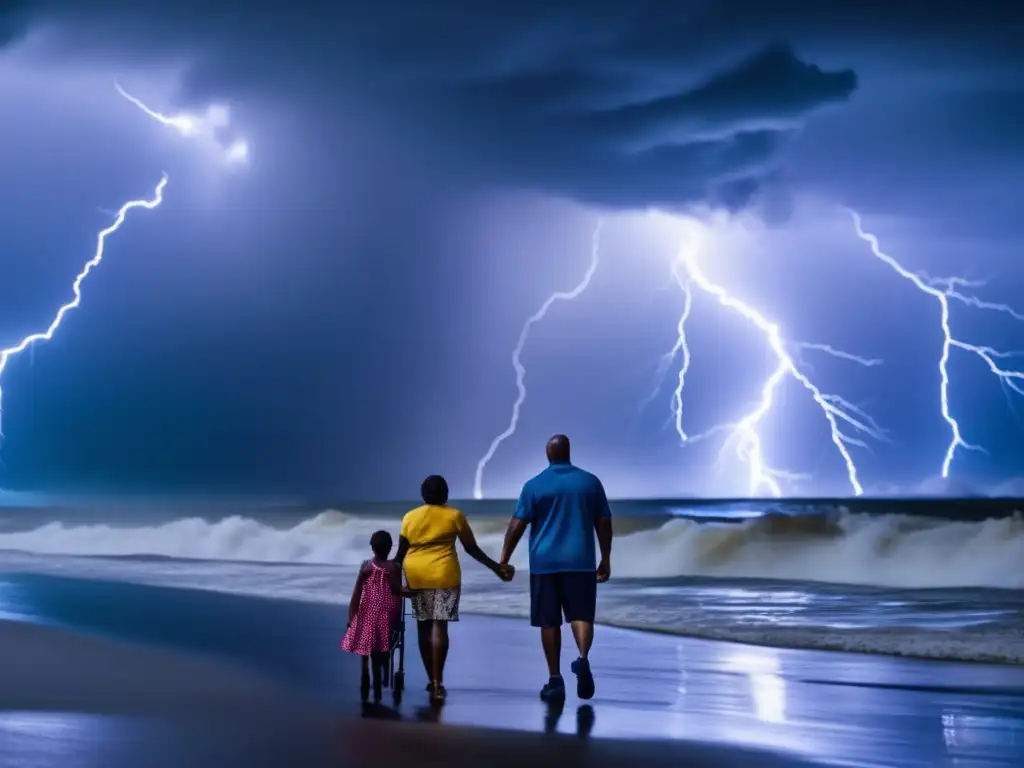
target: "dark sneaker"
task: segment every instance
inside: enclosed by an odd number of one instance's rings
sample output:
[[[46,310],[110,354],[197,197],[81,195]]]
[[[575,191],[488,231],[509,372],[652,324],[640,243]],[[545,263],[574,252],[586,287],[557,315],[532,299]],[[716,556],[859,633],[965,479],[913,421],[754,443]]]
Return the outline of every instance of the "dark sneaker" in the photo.
[[[555,678],[551,678],[548,682],[542,689],[540,693],[540,697],[544,702],[564,699],[566,694],[564,680],[560,677]]]
[[[595,685],[588,659],[580,658],[572,663],[571,670],[577,677],[577,695],[580,699],[587,700],[593,698],[595,691]]]

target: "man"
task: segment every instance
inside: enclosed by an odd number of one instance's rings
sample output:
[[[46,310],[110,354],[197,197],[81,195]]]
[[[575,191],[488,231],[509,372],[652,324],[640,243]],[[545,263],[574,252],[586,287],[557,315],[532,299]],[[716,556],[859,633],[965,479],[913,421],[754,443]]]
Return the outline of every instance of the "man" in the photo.
[[[588,656],[593,640],[597,584],[609,580],[612,537],[611,512],[603,486],[597,477],[571,464],[569,439],[564,435],[554,435],[545,446],[550,467],[525,483],[506,533],[500,564],[507,565],[527,526],[531,526],[529,546],[530,558],[531,624],[541,629],[542,642],[550,677],[540,694],[544,701],[561,700],[565,695],[565,685],[560,671],[561,629],[563,618],[570,623],[579,653],[571,668],[577,679],[577,693],[580,699],[592,699],[595,687]],[[600,563],[595,566],[595,530],[600,548]]]

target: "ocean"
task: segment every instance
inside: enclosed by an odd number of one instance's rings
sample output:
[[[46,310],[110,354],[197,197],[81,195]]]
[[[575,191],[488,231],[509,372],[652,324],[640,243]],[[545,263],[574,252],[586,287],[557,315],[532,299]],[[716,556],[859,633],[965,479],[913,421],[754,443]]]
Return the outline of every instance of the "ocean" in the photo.
[[[622,500],[613,502],[616,524],[612,580],[600,589],[598,619],[605,624],[761,645],[1003,663],[1024,663],[1024,518],[1013,500],[911,500],[682,501],[678,500]],[[365,503],[324,506],[279,501],[159,499],[142,502],[78,502],[56,506],[0,508],[0,570],[189,588],[341,605],[348,601],[357,566],[369,555],[368,536],[380,527],[397,534],[400,516],[413,503]],[[529,613],[526,578],[505,585],[464,555],[463,612],[522,617]],[[497,556],[512,502],[508,501],[460,502],[484,548]],[[525,541],[513,561],[523,576],[527,566]]]

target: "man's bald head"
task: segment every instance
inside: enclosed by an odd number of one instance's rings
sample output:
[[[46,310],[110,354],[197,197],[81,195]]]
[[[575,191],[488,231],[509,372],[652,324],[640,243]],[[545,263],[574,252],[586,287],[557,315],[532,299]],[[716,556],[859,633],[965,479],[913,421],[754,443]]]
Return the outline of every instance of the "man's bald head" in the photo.
[[[549,439],[546,446],[546,451],[547,459],[552,463],[565,463],[570,461],[570,441],[567,436],[560,434],[556,434]]]

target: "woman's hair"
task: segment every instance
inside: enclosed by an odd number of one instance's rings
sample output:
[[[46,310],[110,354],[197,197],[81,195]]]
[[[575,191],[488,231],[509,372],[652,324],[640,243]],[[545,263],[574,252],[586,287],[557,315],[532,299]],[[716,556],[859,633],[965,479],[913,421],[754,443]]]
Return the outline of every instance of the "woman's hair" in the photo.
[[[392,536],[386,531],[380,530],[372,534],[370,541],[371,549],[376,556],[381,559],[386,559],[390,552],[393,544]]]
[[[431,475],[424,480],[421,486],[421,497],[425,504],[441,506],[447,504],[449,496],[449,487],[444,477],[437,475]]]

